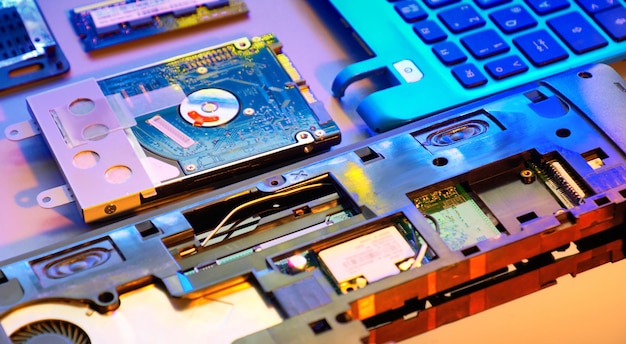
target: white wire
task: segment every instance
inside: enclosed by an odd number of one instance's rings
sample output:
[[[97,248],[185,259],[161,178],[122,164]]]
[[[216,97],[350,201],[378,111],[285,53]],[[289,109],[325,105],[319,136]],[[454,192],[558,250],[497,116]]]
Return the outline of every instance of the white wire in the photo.
[[[412,264],[411,269],[421,267],[422,263],[423,260],[426,254],[428,248],[428,244],[424,242],[421,246],[415,258],[415,262]]]
[[[244,203],[232,209],[222,220],[209,234],[202,242],[200,246],[205,247],[208,243],[226,223],[233,215],[242,209],[250,206],[264,201],[289,195],[303,190],[317,188],[325,185],[321,183],[317,183],[315,184],[311,184],[292,189],[261,197]]]

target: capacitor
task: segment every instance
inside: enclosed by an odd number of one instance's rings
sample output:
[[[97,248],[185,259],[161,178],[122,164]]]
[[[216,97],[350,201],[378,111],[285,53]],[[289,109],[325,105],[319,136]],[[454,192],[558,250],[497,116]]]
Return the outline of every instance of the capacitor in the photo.
[[[524,184],[530,184],[534,182],[535,180],[535,174],[532,170],[528,169],[525,169],[520,172],[520,176],[521,180]]]
[[[287,263],[289,268],[293,271],[296,272],[300,272],[305,270],[308,265],[308,261],[307,261],[306,257],[305,257],[301,255],[294,255],[289,258]]]
[[[359,277],[357,277],[355,281],[355,284],[358,290],[359,289],[364,288],[368,283],[367,279],[361,276]]]

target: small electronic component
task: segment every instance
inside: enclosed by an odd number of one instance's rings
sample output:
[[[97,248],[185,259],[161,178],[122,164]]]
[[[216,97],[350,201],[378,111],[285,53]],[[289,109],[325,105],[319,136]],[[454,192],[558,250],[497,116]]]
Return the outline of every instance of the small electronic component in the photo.
[[[101,2],[71,10],[68,15],[76,33],[80,38],[86,51],[90,51],[137,39],[193,26],[229,17],[246,14],[248,10],[247,6],[243,0],[124,0],[115,1]]]
[[[316,244],[322,249],[310,247],[286,256],[282,256],[274,262],[276,268],[284,274],[295,275],[305,271],[320,269],[338,293],[345,294],[355,290],[363,288],[369,284],[399,273],[420,267],[434,259],[436,255],[410,222],[403,216],[394,216],[390,223],[378,225],[378,229],[357,234],[364,229],[356,229],[338,244],[335,242],[342,239],[333,238],[328,247],[324,242]]]
[[[535,172],[548,188],[565,208],[572,208],[582,203],[585,197],[589,196],[591,193],[586,186],[571,170],[567,165],[553,158],[547,159],[534,159],[534,161],[529,161],[528,164]]]
[[[45,22],[35,0],[0,0],[0,91],[8,88],[65,73],[69,70],[69,64]]]
[[[417,197],[414,201],[418,209],[425,214],[432,221],[435,228],[437,228],[440,235],[443,240],[451,250],[460,250],[475,245],[477,242],[499,236],[500,232],[462,185],[457,184],[453,186],[448,187]]]
[[[469,182],[442,187],[437,190],[410,196],[416,206],[432,224],[440,236],[451,250],[463,250],[471,247],[481,241],[498,238],[501,233],[505,232],[493,210],[499,214],[505,211],[502,204],[507,204],[502,196],[493,197],[491,190],[493,185],[507,185],[513,190],[518,190],[516,184],[526,185],[524,190],[529,208],[533,202],[538,202],[541,194],[543,204],[550,205],[551,209],[548,213],[570,209],[584,203],[584,199],[594,193],[561,156],[555,152],[544,154],[531,150],[511,159],[516,161],[510,163],[513,168],[503,170],[495,165],[481,169],[477,174],[486,173],[491,176],[494,172],[497,177],[484,179],[478,182]],[[519,215],[518,220],[524,222],[537,216],[534,210]]]
[[[305,250],[307,251],[295,253],[288,257],[275,262],[275,264],[278,270],[285,274],[291,275],[295,275],[302,272],[317,268],[319,267],[319,263],[314,253],[310,250]]]
[[[346,292],[362,288],[368,284],[401,272],[397,265],[396,265],[414,257],[415,253],[409,244],[393,225],[377,231],[320,251],[318,255],[338,283],[341,291]]]
[[[293,270],[294,271],[304,271],[308,265],[308,261],[307,258],[302,255],[298,254],[295,255],[290,257],[289,256],[287,263],[289,268]]]

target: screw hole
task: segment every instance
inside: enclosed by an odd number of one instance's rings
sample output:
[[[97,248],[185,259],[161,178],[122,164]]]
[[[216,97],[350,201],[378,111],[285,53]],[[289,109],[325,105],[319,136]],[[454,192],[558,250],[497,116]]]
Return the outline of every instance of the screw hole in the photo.
[[[587,72],[579,72],[578,75],[580,78],[589,79],[587,78],[591,78],[594,76],[591,73]]]
[[[569,129],[563,128],[562,129],[558,129],[556,132],[556,135],[561,138],[565,138],[570,136],[571,135],[571,131]]]
[[[93,100],[86,98],[79,98],[69,103],[69,108],[70,112],[76,115],[86,115],[92,112],[96,108],[96,104]]]
[[[353,319],[352,315],[348,312],[344,312],[339,314],[336,316],[337,323],[338,322],[343,324],[348,323],[353,320]]]
[[[113,293],[109,292],[103,292],[98,296],[98,300],[99,302],[107,304],[112,302],[115,300],[115,296]]]
[[[433,165],[438,166],[444,166],[448,164],[448,159],[447,159],[443,157],[439,157],[434,159],[433,160]]]

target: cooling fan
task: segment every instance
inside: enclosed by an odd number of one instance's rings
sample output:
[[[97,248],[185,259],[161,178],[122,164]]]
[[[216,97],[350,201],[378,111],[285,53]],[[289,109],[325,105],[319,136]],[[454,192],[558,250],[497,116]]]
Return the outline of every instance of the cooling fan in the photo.
[[[34,322],[26,325],[18,329],[10,336],[11,340],[14,344],[92,344],[86,332],[76,325],[66,321],[60,320],[48,319]]]

